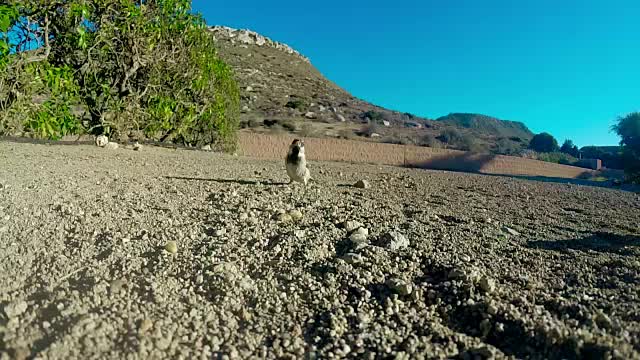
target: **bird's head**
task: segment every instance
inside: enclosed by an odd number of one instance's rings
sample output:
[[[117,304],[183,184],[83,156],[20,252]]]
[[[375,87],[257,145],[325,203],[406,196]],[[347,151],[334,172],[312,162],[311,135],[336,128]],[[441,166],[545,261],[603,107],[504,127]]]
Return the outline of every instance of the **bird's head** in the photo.
[[[291,149],[297,148],[299,153],[303,153],[304,151],[304,143],[302,140],[298,139],[294,139],[291,144],[290,146],[290,150]]]

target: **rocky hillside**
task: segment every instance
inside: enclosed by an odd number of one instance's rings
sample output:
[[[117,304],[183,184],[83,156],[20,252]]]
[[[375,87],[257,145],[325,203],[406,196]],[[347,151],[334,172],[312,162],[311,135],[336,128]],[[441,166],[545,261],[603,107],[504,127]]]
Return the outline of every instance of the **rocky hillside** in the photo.
[[[503,148],[516,149],[521,148],[524,142],[515,142],[509,137],[531,138],[531,133],[522,123],[508,122],[477,114],[470,118],[457,116],[453,119],[446,117],[437,121],[383,108],[354,97],[335,83],[329,80],[314,67],[309,59],[289,46],[270,39],[250,30],[241,30],[220,26],[215,26],[208,29],[217,40],[220,56],[235,68],[236,76],[242,91],[242,112],[241,119],[244,131],[269,132],[295,132],[303,136],[357,138],[363,140],[413,144],[438,147],[487,150],[498,152]],[[445,136],[452,130],[457,132],[456,136]]]

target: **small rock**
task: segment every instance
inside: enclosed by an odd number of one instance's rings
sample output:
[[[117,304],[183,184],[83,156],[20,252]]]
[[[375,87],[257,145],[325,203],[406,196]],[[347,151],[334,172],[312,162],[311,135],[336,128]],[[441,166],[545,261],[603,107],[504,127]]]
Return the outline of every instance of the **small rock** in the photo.
[[[19,316],[26,312],[28,305],[25,301],[18,301],[16,302],[12,302],[5,306],[4,311],[6,315],[10,318],[14,318]]]
[[[253,87],[249,86],[247,86],[246,89],[247,92],[249,92],[253,91]]]
[[[400,250],[409,247],[410,243],[408,239],[404,235],[397,231],[392,231],[387,233],[382,236],[379,242],[381,246],[393,251]]]
[[[298,210],[291,210],[289,213],[290,217],[295,221],[299,221],[302,220],[303,216],[302,212]]]
[[[250,216],[246,213],[242,213],[239,217],[239,220],[242,221],[247,221],[247,220],[249,217]]]
[[[293,219],[290,214],[286,213],[281,213],[283,214],[279,214],[278,219],[279,222],[284,223],[293,221]]]
[[[97,136],[95,142],[98,147],[105,147],[109,142],[109,141],[108,137],[104,135]]]
[[[139,333],[141,334],[145,333],[153,327],[153,323],[150,319],[146,318],[142,320],[139,326]]]
[[[399,294],[403,296],[406,296],[412,293],[413,289],[412,284],[407,283],[406,281],[399,279],[389,279],[391,280],[387,280],[386,285],[393,290]]]
[[[341,258],[346,262],[350,264],[355,264],[362,263],[364,262],[364,258],[362,255],[354,253],[348,253]]]
[[[316,117],[315,113],[313,112],[307,112],[306,114],[305,112],[305,117],[309,119],[315,119]]]
[[[3,225],[5,226],[0,227],[0,233],[4,233],[8,231],[8,229],[9,229],[7,225]]]
[[[367,241],[367,236],[359,233],[355,232],[349,237],[350,241],[354,244],[359,244],[368,242]]]
[[[178,250],[177,245],[178,244],[174,241],[169,241],[165,246],[165,250],[171,254],[176,254]]]
[[[511,228],[505,226],[502,230],[513,236],[519,236],[520,234],[519,232]]]
[[[212,149],[210,144],[208,144],[201,147],[202,152],[203,151],[211,151]]]
[[[138,151],[142,150],[142,148],[143,146],[137,142],[133,145],[133,149],[134,151]]]
[[[119,144],[114,142],[109,142],[103,147],[110,150],[115,150],[119,148]]]
[[[251,111],[250,110],[250,108],[246,105],[245,105],[242,107],[242,111],[245,112]]]
[[[368,181],[366,180],[360,180],[354,184],[354,187],[362,189],[369,189],[370,187],[370,185]]]
[[[346,118],[341,114],[337,114],[337,117],[340,122],[346,122]]]
[[[369,231],[368,229],[363,227],[359,227],[356,231],[357,234],[360,234],[366,237],[369,235]]]
[[[471,257],[468,255],[462,255],[460,259],[465,262],[469,262],[471,261]]]
[[[306,235],[306,234],[305,230],[295,230],[294,232],[294,236],[299,239],[303,239]]]
[[[197,275],[195,280],[196,284],[202,284],[204,282],[204,278],[202,274],[198,274],[200,275]]]
[[[613,325],[613,323],[611,319],[605,314],[601,311],[598,311],[595,317],[595,321],[598,326],[599,327],[605,329],[610,329]]]
[[[112,281],[110,285],[110,290],[111,294],[116,294],[120,293],[120,292],[126,283],[123,279],[117,279],[113,281]]]
[[[495,290],[495,282],[491,279],[485,276],[484,276],[480,279],[479,284],[481,289],[485,292],[489,294],[494,292]]]
[[[447,276],[448,279],[455,280],[461,280],[466,279],[467,275],[463,270],[458,268],[453,268],[455,269],[450,270]]]
[[[224,228],[222,228],[215,231],[215,236],[220,237],[225,235],[226,233],[226,229]]]
[[[345,230],[349,233],[350,233],[362,227],[364,225],[363,224],[357,221],[350,220],[343,223]]]

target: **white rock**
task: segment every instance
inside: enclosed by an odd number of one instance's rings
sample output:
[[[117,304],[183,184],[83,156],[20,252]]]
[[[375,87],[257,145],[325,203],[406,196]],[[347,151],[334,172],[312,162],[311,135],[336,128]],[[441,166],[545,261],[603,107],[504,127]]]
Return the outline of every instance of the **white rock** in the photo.
[[[313,112],[307,112],[306,114],[305,112],[305,117],[309,119],[315,119],[316,117],[315,113]]]
[[[211,151],[211,146],[212,145],[208,144],[203,146],[202,145],[201,150],[206,151]]]
[[[337,114],[337,117],[340,122],[346,122],[346,118],[341,114]]]
[[[349,220],[344,223],[344,227],[346,231],[350,233],[364,226],[363,225],[363,224],[357,221],[353,220]]]
[[[119,144],[114,142],[108,142],[104,148],[112,150],[115,150],[119,148]]]
[[[108,137],[104,135],[97,136],[95,142],[98,147],[105,147],[109,142],[109,141]]]
[[[10,318],[14,318],[19,316],[26,312],[28,305],[25,301],[18,301],[16,302],[12,302],[5,306],[4,311],[6,315]]]

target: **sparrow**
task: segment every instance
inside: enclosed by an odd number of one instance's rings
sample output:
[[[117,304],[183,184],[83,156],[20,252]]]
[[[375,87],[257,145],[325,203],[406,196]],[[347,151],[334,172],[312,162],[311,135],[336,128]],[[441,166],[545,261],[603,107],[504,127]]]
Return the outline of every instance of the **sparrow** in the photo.
[[[294,181],[304,183],[305,187],[311,178],[309,170],[307,168],[307,164],[305,154],[304,142],[298,139],[294,139],[292,143],[290,144],[285,161],[287,173],[290,179],[290,183]]]

